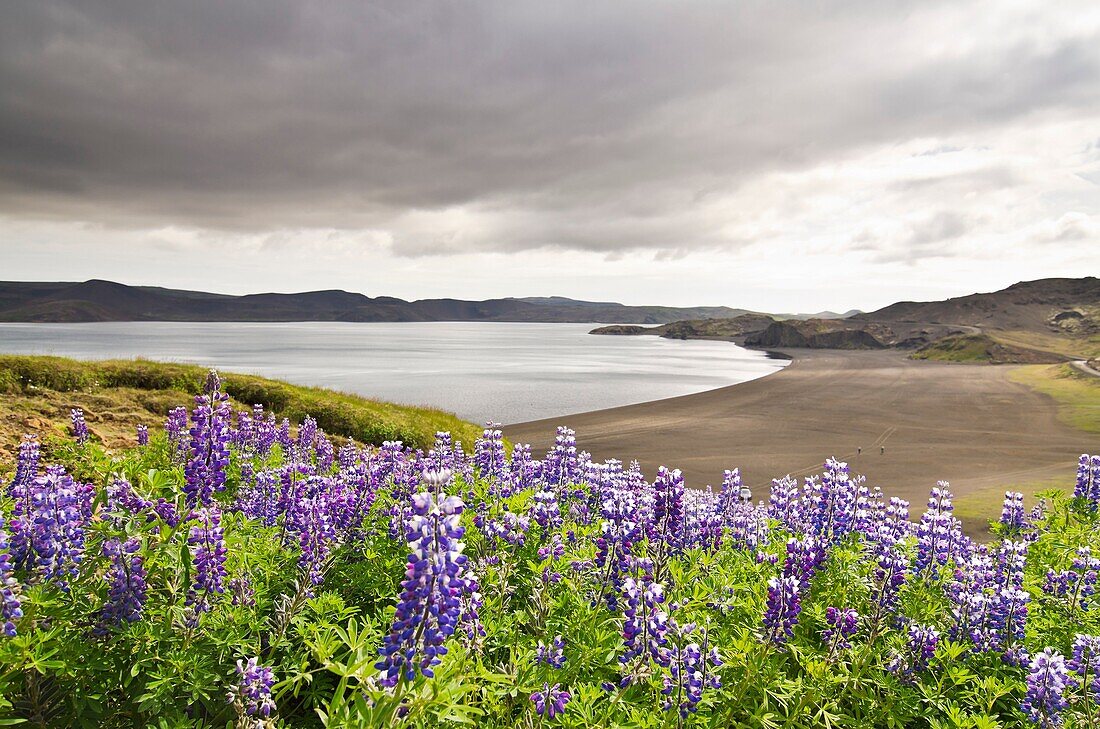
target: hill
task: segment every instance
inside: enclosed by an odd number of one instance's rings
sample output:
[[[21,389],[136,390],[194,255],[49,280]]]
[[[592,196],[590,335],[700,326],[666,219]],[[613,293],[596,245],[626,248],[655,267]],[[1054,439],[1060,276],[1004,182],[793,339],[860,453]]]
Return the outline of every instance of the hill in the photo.
[[[136,360],[85,362],[57,357],[30,356],[0,356],[0,440],[14,448],[23,432],[65,430],[71,408],[83,408],[92,432],[105,444],[112,447],[134,444],[134,424],[141,424],[160,429],[169,410],[181,404],[190,408],[194,394],[200,394],[207,370],[197,366]],[[296,423],[311,415],[329,435],[375,444],[394,439],[416,448],[430,448],[436,431],[449,431],[463,443],[472,443],[482,429],[443,411],[381,402],[324,389],[304,387],[256,376],[223,373],[225,390],[232,400],[235,410],[249,409],[255,404],[263,404],[266,411]],[[0,461],[10,461],[15,454],[0,452]]]
[[[610,325],[592,330],[590,334],[613,335],[654,335],[671,339],[709,339],[730,340],[763,330],[775,321],[772,317],[762,314],[744,314],[736,317],[678,321],[653,327],[644,327],[633,325]]]
[[[660,324],[678,320],[738,316],[746,311],[727,307],[699,307],[629,306],[612,302],[589,302],[557,297],[521,299],[511,298],[471,301],[452,299],[430,299],[407,301],[392,297],[374,297],[338,290],[318,291],[288,294],[266,293],[238,296],[152,287],[130,286],[100,279],[76,283],[0,282],[0,321],[20,322],[173,321],[333,321],[366,322],[429,321],[578,322],[616,322],[642,324]]]
[[[1100,279],[1092,276],[1077,279],[1054,278],[1020,282],[996,292],[979,293],[932,302],[899,302],[875,311],[853,315],[852,320],[918,322],[979,327],[983,329],[1041,331],[1056,333],[1091,334],[1100,333]]]

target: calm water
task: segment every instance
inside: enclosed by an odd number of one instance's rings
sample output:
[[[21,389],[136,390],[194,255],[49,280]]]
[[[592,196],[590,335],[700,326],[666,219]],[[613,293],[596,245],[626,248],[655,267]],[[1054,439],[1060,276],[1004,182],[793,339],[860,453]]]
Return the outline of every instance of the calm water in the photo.
[[[493,421],[508,423],[559,416],[697,392],[762,377],[787,364],[725,342],[674,341],[653,337],[591,336],[591,324],[475,323],[187,323],[143,322],[78,324],[0,324],[0,352],[57,355],[89,359],[144,357],[157,360],[193,363],[278,378],[299,384],[327,387],[396,402],[439,407],[475,422]]]

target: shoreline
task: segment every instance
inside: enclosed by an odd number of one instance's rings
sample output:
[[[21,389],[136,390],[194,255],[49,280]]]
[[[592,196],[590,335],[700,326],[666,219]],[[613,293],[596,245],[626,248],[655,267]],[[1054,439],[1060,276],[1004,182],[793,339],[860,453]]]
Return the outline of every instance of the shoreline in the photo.
[[[779,352],[791,358],[790,365],[766,376],[700,393],[502,427],[512,442],[529,442],[536,451],[550,447],[558,424],[577,430],[578,448],[590,451],[595,459],[639,460],[648,476],[660,465],[682,469],[689,487],[719,486],[724,469],[739,467],[756,500],[765,497],[772,478],[815,474],[828,456],[848,461],[853,473],[866,475],[868,485],[910,501],[912,517],[919,517],[930,488],[945,479],[958,499],[982,498],[978,516],[997,515],[1004,489],[1022,484],[1029,491],[1056,484],[1072,489],[1077,456],[1096,447],[1096,435],[1071,428],[1060,421],[1056,401],[1008,378],[1018,365],[961,367],[956,364],[910,360],[900,351],[792,349]]]

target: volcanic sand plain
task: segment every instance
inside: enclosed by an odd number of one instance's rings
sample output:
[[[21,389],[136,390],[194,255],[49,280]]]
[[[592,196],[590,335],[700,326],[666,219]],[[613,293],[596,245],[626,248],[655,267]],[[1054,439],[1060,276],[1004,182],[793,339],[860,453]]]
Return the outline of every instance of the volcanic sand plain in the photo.
[[[536,451],[552,446],[556,425],[566,425],[577,430],[578,448],[589,451],[595,459],[638,460],[649,477],[661,465],[682,469],[689,487],[719,486],[724,469],[738,467],[756,499],[765,498],[771,479],[788,474],[798,477],[817,473],[828,456],[844,460],[872,486],[911,502],[914,519],[923,509],[929,490],[940,480],[949,481],[969,533],[983,531],[987,520],[998,516],[1003,492],[1011,486],[1031,493],[1054,486],[1072,489],[1078,455],[1100,451],[1100,434],[1070,426],[1059,417],[1059,402],[1013,378],[1019,366],[966,365],[910,360],[899,351],[790,350],[783,350],[794,359],[788,367],[766,377],[697,394],[506,426],[503,433],[514,442],[530,442]]]

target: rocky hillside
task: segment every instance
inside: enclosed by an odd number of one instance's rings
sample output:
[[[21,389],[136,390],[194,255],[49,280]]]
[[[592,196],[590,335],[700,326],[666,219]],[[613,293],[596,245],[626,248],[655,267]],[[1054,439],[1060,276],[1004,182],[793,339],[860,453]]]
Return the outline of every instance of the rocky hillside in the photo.
[[[899,302],[875,311],[855,315],[852,319],[858,321],[918,322],[976,327],[986,330],[1009,330],[1046,331],[1054,333],[1087,334],[1100,333],[1100,279],[1092,276],[1078,279],[1053,278],[1018,283],[996,292],[975,294],[932,302]]]
[[[737,317],[678,321],[654,327],[644,327],[632,325],[610,325],[592,330],[590,334],[613,335],[653,335],[673,339],[703,339],[730,340],[762,331],[775,322],[771,316],[760,314],[745,314]]]

